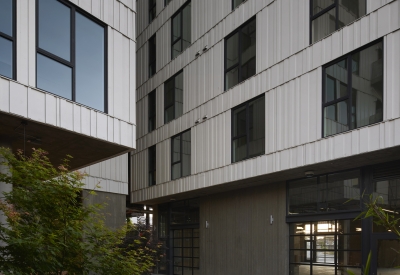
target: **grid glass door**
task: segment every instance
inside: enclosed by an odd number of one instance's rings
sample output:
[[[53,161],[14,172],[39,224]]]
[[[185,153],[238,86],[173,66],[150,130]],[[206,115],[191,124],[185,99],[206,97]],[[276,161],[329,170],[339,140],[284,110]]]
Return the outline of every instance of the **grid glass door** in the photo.
[[[178,229],[172,230],[173,242],[173,269],[174,275],[195,275],[199,274],[199,229],[190,228],[188,229]]]

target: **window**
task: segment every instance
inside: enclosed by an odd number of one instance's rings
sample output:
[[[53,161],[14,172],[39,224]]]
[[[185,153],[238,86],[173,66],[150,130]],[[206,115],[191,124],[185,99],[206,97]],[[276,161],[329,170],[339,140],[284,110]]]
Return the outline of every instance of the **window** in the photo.
[[[67,2],[61,1],[38,0],[37,5],[37,63],[36,86],[41,89],[101,111],[107,112],[106,93],[106,63],[105,59],[106,47],[106,29],[97,20],[89,18]]]
[[[149,40],[149,78],[153,76],[156,72],[156,35],[153,35]]]
[[[16,34],[15,25],[15,0],[2,0],[0,3],[0,75],[10,78],[15,79],[15,47],[16,49],[15,40]]]
[[[191,131],[189,130],[179,134],[171,138],[171,164],[172,162],[171,171],[171,178],[172,180],[190,175],[191,171]]]
[[[259,97],[237,107],[232,110],[232,162],[236,162],[263,154],[265,153],[265,97],[263,96]]]
[[[149,166],[149,186],[157,185],[156,184],[156,147],[155,145],[151,147],[150,146],[148,150]]]
[[[148,101],[148,117],[149,121],[148,122],[148,132],[155,130],[156,126],[156,90],[155,90],[150,93],[149,92]]]
[[[173,0],[165,0],[165,6],[166,6]]]
[[[368,46],[347,55],[336,61],[324,66],[323,71],[323,136],[325,137],[371,124],[379,122],[383,120],[383,43],[381,41],[370,46]]]
[[[167,123],[178,117],[182,115],[183,111],[183,73],[182,71],[177,74],[169,79],[164,85],[164,123]]]
[[[256,70],[256,19],[254,18],[243,25],[231,34],[225,39],[225,90],[226,90],[247,79],[255,74]]]
[[[242,3],[248,0],[232,0],[232,10],[233,10]]]
[[[172,49],[172,60],[176,57],[181,53],[188,47],[191,45],[191,5],[190,1],[184,5],[172,18],[171,23],[172,21],[172,46],[171,51]]]
[[[310,37],[310,43],[313,43],[325,37],[340,28],[341,28],[366,14],[366,0],[351,0],[353,1],[345,0],[310,0],[311,12],[310,28],[311,32]]]
[[[150,0],[148,1],[149,5],[149,23],[150,23],[155,19],[156,15],[156,0]]]

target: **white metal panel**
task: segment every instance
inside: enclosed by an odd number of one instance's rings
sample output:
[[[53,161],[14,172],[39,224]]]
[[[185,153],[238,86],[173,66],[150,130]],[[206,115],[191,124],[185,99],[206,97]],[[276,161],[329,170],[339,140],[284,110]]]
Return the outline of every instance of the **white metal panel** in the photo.
[[[0,77],[0,99],[1,97],[0,104],[0,111],[5,112],[9,112],[10,110],[10,81],[2,77]]]
[[[107,128],[107,117],[105,114],[98,112],[96,117],[97,117],[96,123],[97,121],[97,128],[96,126],[97,132],[97,133],[96,137],[105,140],[107,140],[108,129]]]
[[[73,130],[78,133],[81,133],[81,109],[82,107],[78,105],[74,104],[73,107]]]
[[[28,101],[27,92],[27,87],[21,85],[14,82],[10,82],[10,112],[24,117],[27,117],[27,99]]]
[[[130,60],[129,69],[129,111],[130,113],[129,122],[136,124],[136,71],[136,43],[132,41],[129,41],[129,47],[130,45],[129,54],[129,62]]]
[[[45,122],[45,93],[41,91],[35,90],[29,88],[28,91],[28,102],[27,100],[28,106],[28,118],[41,122]]]
[[[399,51],[400,39],[400,31],[396,31],[395,33],[389,34],[384,42],[384,75],[386,81],[384,87],[385,87],[384,106],[384,119],[392,119],[400,116],[400,96],[398,91],[398,87],[400,87],[400,83],[398,73],[400,70],[400,55]]]
[[[91,117],[90,109],[83,107],[81,109],[81,131],[83,134],[90,135],[91,131]]]
[[[90,135],[93,137],[97,137],[97,112],[93,110],[90,110]]]
[[[60,99],[59,103],[60,105],[59,112],[58,116],[60,117],[60,125],[61,127],[69,130],[73,130],[73,103],[63,99]]]
[[[17,77],[18,81],[25,84],[28,84],[28,76],[29,60],[28,55],[29,51],[28,50],[30,46],[34,47],[36,45],[30,45],[29,36],[28,34],[30,30],[29,27],[29,14],[30,16],[29,4],[27,0],[23,0],[18,2],[16,15],[17,25],[16,23],[17,31],[17,41],[16,45],[17,53],[16,52],[17,60]]]

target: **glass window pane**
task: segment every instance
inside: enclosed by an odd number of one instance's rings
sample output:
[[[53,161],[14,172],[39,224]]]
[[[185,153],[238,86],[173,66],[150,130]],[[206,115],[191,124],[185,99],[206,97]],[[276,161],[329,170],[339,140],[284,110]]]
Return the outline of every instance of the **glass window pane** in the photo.
[[[327,136],[343,132],[349,130],[348,122],[347,117],[348,110],[347,109],[347,99],[346,101],[342,101],[324,108],[324,136]]]
[[[105,73],[104,69],[105,65],[104,32],[104,28],[91,20],[76,12],[76,45],[75,49],[76,55],[76,101],[80,103],[100,111],[104,111],[105,107],[105,94],[104,81]]]
[[[400,240],[379,240],[377,245],[378,249],[377,254],[377,262],[378,274],[398,274],[398,268],[400,265],[400,259],[399,255],[400,247]]]
[[[318,212],[317,209],[318,195],[317,182],[317,178],[309,178],[311,179],[306,179],[290,182],[289,189],[289,215],[305,213],[304,214],[310,213],[314,213]]]
[[[252,157],[260,155],[265,153],[265,96],[258,99],[249,103],[249,146],[249,156],[247,157]]]
[[[356,128],[379,122],[383,120],[383,48],[382,41],[352,56],[352,65],[358,69],[353,68],[352,79],[352,121],[354,121],[353,127]]]
[[[188,131],[182,134],[182,175],[183,177],[191,174],[191,133],[192,132]]]
[[[324,69],[326,75],[325,79],[326,83],[325,92],[325,102],[329,102],[346,96],[348,95],[347,82],[348,84],[348,76],[347,59],[344,59]]]
[[[156,37],[154,36],[150,39],[149,40],[149,77],[151,77],[155,74],[156,70]]]
[[[374,198],[379,198],[378,200],[379,206],[386,210],[389,215],[391,215],[397,219],[400,219],[400,179],[389,179],[391,180],[386,180],[374,182],[373,188],[374,194],[373,192]],[[384,226],[378,225],[374,223],[373,226],[373,232],[387,232],[387,230]]]
[[[302,265],[295,264],[291,264],[290,267],[290,274],[303,275],[310,275],[310,265],[300,264]],[[299,251],[295,253],[304,253],[301,251]]]
[[[246,105],[245,105],[241,107],[233,110],[233,137],[241,136],[242,135],[246,135]]]
[[[13,42],[9,40],[2,37],[0,37],[0,75],[7,76],[5,77],[13,78]]]
[[[70,34],[71,36],[70,21],[71,13],[70,8],[57,1],[51,0],[39,0],[39,31],[38,35],[39,39],[39,47],[66,60],[70,61]]]
[[[314,15],[320,12],[331,5],[335,3],[335,0],[314,0],[312,1],[313,3],[312,11],[313,15]]]
[[[2,32],[10,36],[13,36],[13,0],[2,0],[0,6],[1,6],[0,11],[0,32]]]
[[[177,39],[181,37],[181,13],[178,13],[172,20],[172,42],[173,42]]]
[[[232,151],[233,157],[233,162],[234,162],[240,161],[247,158],[247,138],[245,137],[240,138],[235,140],[233,140],[233,153]]]
[[[155,130],[155,126],[156,110],[156,91],[154,91],[150,93],[148,99],[148,104],[149,112],[148,114],[149,118],[148,131],[150,132],[154,130]]]
[[[232,9],[234,9],[243,2],[245,1],[243,0],[233,0],[233,5]]]
[[[179,135],[172,139],[172,144],[173,148],[172,153],[172,160],[173,162],[180,161],[181,159],[181,136]]]
[[[325,177],[321,177],[319,189],[320,197],[320,211],[330,211],[349,210],[360,209],[360,200],[361,192],[360,194],[359,171],[357,170],[351,171],[333,174],[328,174],[328,181],[324,184]]]
[[[325,37],[330,34],[336,30],[335,13],[335,7],[328,12],[320,16],[312,21],[312,43],[313,43]]]
[[[179,40],[173,44],[172,49],[172,59],[179,55],[182,51],[182,46],[181,39],[179,39]]]
[[[235,34],[226,40],[226,68],[230,68],[233,65],[237,64],[239,60],[239,48],[238,50],[239,44],[239,33],[235,33]]]
[[[44,90],[55,94],[68,99],[72,100],[72,69],[62,64],[40,54],[37,54],[37,87]]]
[[[238,83],[239,76],[238,75],[238,67],[236,67],[234,68],[228,72],[227,71],[225,78],[226,76],[226,90],[234,86]]]
[[[183,51],[189,46],[191,45],[191,3],[189,3],[183,10],[182,21],[183,19],[182,26],[183,31],[182,36],[182,41],[183,45],[182,50]]]
[[[174,106],[172,106],[166,109],[164,114],[165,118],[164,117],[165,123],[167,123],[173,120],[174,118]]]
[[[175,107],[175,118],[177,118],[181,116],[183,112],[183,73],[179,73],[175,78],[175,103],[174,101]]]
[[[362,16],[366,14],[366,1],[364,0],[339,0],[339,27],[345,26],[346,25],[354,21]]]
[[[241,81],[243,81],[255,74],[256,66],[256,20],[253,20],[242,28],[241,39],[242,48],[241,49],[241,65],[242,69],[241,74]]]
[[[172,166],[172,180],[176,179],[181,177],[181,163],[177,163]]]

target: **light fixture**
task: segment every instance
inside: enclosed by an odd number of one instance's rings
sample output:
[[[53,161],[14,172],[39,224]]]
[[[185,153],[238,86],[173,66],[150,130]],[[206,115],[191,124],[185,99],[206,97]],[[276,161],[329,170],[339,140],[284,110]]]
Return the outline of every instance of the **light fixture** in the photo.
[[[208,45],[205,45],[203,49],[203,52],[206,52],[208,49]]]
[[[197,119],[195,122],[195,124],[198,124],[200,121],[200,119]]]
[[[200,57],[200,55],[201,54],[199,50],[195,55],[196,59],[199,55]]]
[[[312,170],[308,170],[310,171],[305,171],[305,175],[308,179],[309,178],[314,176],[314,171]]]
[[[206,115],[204,117],[203,115],[203,120],[205,120],[209,117]]]

